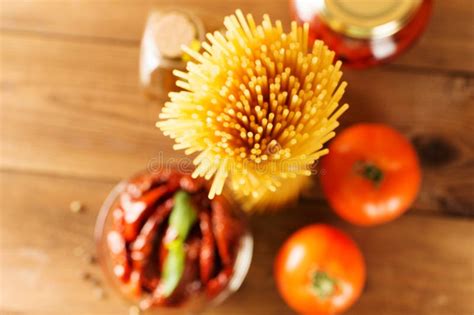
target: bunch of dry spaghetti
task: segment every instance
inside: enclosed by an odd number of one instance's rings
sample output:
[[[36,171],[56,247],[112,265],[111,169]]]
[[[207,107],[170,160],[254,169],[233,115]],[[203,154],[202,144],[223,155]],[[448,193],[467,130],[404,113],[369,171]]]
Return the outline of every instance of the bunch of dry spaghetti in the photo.
[[[245,208],[258,210],[278,207],[295,198],[308,181],[313,162],[328,152],[322,145],[335,135],[333,130],[338,126],[337,118],[348,108],[347,104],[338,107],[346,86],[346,82],[339,83],[341,77],[340,62],[333,63],[334,55],[321,41],[316,41],[311,49],[308,42],[308,25],[299,28],[293,21],[290,33],[285,33],[279,20],[273,24],[268,16],[264,15],[262,25],[257,25],[251,15],[244,16],[239,9],[236,14],[225,18],[226,33],[207,34],[208,42],[201,44],[205,51],[201,54],[187,48],[183,48],[194,60],[187,63],[187,72],[174,71],[182,91],[170,93],[170,100],[163,108],[157,126],[168,136],[176,140],[175,149],[185,149],[186,154],[199,153],[194,161],[196,168],[192,176],[214,180],[208,197],[221,194],[227,178],[232,190],[243,202]]]

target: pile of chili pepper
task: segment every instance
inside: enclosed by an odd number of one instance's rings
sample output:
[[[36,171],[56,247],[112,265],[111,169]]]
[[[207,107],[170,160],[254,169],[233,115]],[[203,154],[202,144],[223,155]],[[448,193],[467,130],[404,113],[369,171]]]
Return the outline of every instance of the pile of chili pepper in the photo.
[[[114,275],[120,282],[126,294],[141,300],[140,304],[144,309],[153,306],[172,306],[179,305],[195,294],[203,292],[210,298],[214,297],[225,289],[233,273],[234,263],[243,231],[242,221],[234,215],[228,202],[224,197],[218,196],[212,200],[208,200],[208,188],[205,181],[174,171],[163,171],[158,173],[145,173],[137,176],[129,181],[117,199],[112,209],[113,225],[107,236],[108,249],[112,262]]]

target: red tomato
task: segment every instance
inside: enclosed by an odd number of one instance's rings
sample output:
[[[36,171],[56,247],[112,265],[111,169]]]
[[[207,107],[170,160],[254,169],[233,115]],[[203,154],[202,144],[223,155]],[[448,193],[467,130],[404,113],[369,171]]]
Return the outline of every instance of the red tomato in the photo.
[[[322,159],[321,176],[321,182],[324,193],[335,212],[343,218],[354,224],[367,226],[387,222],[399,216],[409,208],[417,196],[421,180],[420,168],[416,152],[409,141],[394,129],[382,124],[357,124],[343,131],[330,143],[329,148],[330,153]]]
[[[301,229],[295,233],[283,244],[276,258],[274,271],[277,287],[282,297],[289,306],[300,314],[313,315],[338,314],[345,311],[359,298],[365,282],[366,272],[363,256],[355,243],[346,235],[337,229],[327,225],[315,224]]]

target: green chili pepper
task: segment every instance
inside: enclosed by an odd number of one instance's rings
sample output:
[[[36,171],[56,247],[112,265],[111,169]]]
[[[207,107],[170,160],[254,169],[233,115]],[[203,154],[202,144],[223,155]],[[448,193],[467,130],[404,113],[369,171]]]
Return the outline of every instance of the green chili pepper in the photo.
[[[167,244],[168,254],[164,262],[161,280],[162,292],[165,297],[169,296],[176,288],[184,273],[186,256],[184,245],[184,243],[193,225],[197,219],[196,211],[193,208],[189,194],[183,191],[178,191],[174,196],[174,206],[171,212],[169,220],[169,228],[175,230],[177,235],[176,239]]]
[[[193,208],[191,201],[190,195],[183,191],[178,191],[174,196],[174,206],[170,215],[169,224],[170,228],[172,228],[176,230],[178,236],[177,239],[180,239],[184,242],[192,226],[195,222],[197,218],[196,212]]]

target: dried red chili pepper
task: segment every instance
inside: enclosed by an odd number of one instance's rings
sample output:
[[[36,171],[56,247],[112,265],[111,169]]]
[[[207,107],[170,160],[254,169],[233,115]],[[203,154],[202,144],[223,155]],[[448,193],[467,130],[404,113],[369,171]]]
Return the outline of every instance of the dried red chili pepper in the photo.
[[[181,177],[180,182],[180,187],[184,190],[190,193],[196,193],[201,189],[204,187],[204,183],[202,179],[201,178],[195,179],[194,179],[189,175],[185,175]]]
[[[162,223],[169,215],[173,206],[173,199],[168,199],[165,203],[157,207],[155,211],[148,219],[145,223],[136,239],[130,244],[130,256],[134,267],[137,268],[142,269],[143,265],[147,263],[150,255],[153,248],[153,241],[156,236],[158,228]]]
[[[229,266],[224,269],[214,278],[209,281],[206,287],[206,291],[208,296],[212,298],[213,297],[217,296],[227,285],[230,279],[233,272],[233,270],[231,266]]]
[[[153,208],[159,200],[165,196],[174,192],[178,187],[176,181],[169,181],[169,185],[163,185],[153,189],[135,200],[127,193],[123,193],[120,198],[121,207],[124,211],[124,219],[125,223],[124,228],[124,238],[128,241],[132,241],[136,238],[142,223],[151,213],[155,209]]]
[[[202,238],[201,248],[199,260],[200,266],[200,277],[201,281],[205,286],[211,277],[214,270],[215,264],[215,242],[214,235],[212,231],[211,220],[209,213],[202,211],[199,215],[200,223],[200,227]]]
[[[126,294],[135,298],[140,297],[140,296],[142,292],[141,282],[141,278],[142,276],[140,272],[136,271],[131,271],[129,281],[124,284],[124,289]]]
[[[175,177],[176,172],[171,170],[164,170],[160,172],[144,173],[139,175],[131,179],[127,184],[125,191],[129,193],[133,198],[138,198],[143,195],[144,192],[148,192],[150,190],[154,187],[158,185],[166,183],[169,179]]]
[[[211,201],[212,215],[212,225],[217,245],[217,248],[222,262],[224,266],[228,266],[232,264],[234,255],[236,242],[238,241],[238,236],[241,232],[236,219],[232,217],[230,211],[228,211],[229,207],[228,203],[223,196],[217,196]]]
[[[126,244],[122,234],[116,231],[110,231],[107,236],[107,242],[111,255],[113,267],[113,271],[116,277],[123,281],[128,281],[131,269],[128,260],[126,249]]]
[[[124,215],[123,208],[122,210],[118,204],[117,204],[112,212],[113,226],[114,230],[119,231],[117,232],[123,233],[124,227]]]

